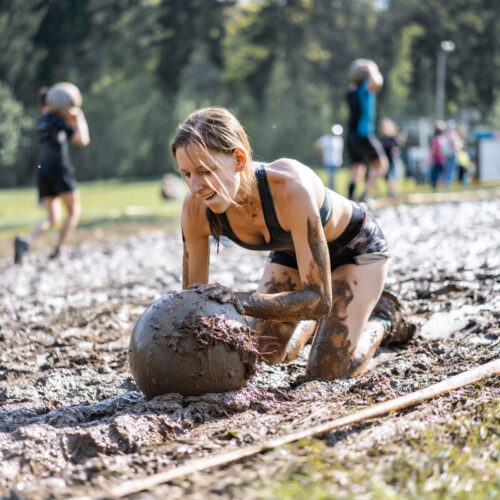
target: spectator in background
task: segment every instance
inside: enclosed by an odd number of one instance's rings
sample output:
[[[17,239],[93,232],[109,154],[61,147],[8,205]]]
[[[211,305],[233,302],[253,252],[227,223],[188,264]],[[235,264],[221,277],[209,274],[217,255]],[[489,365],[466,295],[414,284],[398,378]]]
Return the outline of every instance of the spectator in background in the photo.
[[[457,166],[456,155],[462,148],[463,142],[457,130],[455,121],[449,120],[446,125],[445,138],[443,142],[443,151],[445,159],[444,168],[444,180],[445,186],[451,185],[457,178]]]
[[[177,175],[173,174],[165,174],[162,180],[162,185],[161,194],[162,198],[166,199],[177,199],[181,197],[184,193],[184,186],[182,180]]]
[[[354,199],[356,184],[366,176],[366,184],[365,189],[358,201],[367,201],[378,177],[386,173],[388,166],[388,161],[380,141],[375,137],[376,95],[383,85],[383,78],[375,62],[367,59],[356,59],[349,68],[349,89],[347,97],[350,112],[349,127],[346,143],[349,159],[350,181],[348,192],[349,199]],[[366,168],[367,163],[371,167],[366,175]]]
[[[444,149],[445,145],[446,137],[445,138],[446,124],[442,121],[438,121],[435,125],[434,133],[431,139],[431,146],[430,150],[431,160],[431,165],[430,178],[433,189],[436,189],[438,185],[442,183],[444,173],[445,157]]]
[[[339,123],[332,126],[331,133],[321,136],[315,143],[316,150],[322,154],[322,161],[328,173],[328,186],[331,190],[335,190],[335,177],[336,171],[342,164],[343,149],[344,143],[342,136],[343,128]]]
[[[400,148],[407,139],[407,135],[404,133],[400,133],[398,127],[395,122],[385,117],[380,123],[379,128],[380,141],[388,160],[389,166],[385,177],[388,185],[388,197],[397,197],[397,168],[400,158]]]
[[[473,174],[474,166],[470,156],[467,150],[462,149],[456,153],[456,161],[458,169],[458,180],[462,185],[469,186],[471,182],[471,178]]]

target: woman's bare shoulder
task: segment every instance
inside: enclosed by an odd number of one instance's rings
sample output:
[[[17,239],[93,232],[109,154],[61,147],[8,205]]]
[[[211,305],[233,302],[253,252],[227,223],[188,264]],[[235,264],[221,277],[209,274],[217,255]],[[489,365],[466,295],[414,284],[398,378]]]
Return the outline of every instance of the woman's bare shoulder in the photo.
[[[304,170],[304,169],[313,171],[308,167],[299,161],[289,158],[281,158],[269,163],[266,169],[266,171],[273,173],[292,174],[297,174]]]
[[[293,160],[289,158],[281,158],[269,164],[266,170],[268,179],[271,184],[285,184],[289,188],[307,187],[309,184],[314,183],[316,175],[311,168],[296,160]]]
[[[290,196],[295,196],[300,193],[312,195],[317,189],[323,189],[323,183],[311,168],[296,160],[283,158],[270,163],[266,170],[269,182],[273,191],[278,190],[277,194],[286,198]]]
[[[285,230],[292,230],[296,225],[316,211],[323,201],[325,192],[323,183],[311,169],[298,161],[286,159],[280,159],[269,165],[268,174],[268,179],[273,197],[275,208],[277,212],[278,219]]]

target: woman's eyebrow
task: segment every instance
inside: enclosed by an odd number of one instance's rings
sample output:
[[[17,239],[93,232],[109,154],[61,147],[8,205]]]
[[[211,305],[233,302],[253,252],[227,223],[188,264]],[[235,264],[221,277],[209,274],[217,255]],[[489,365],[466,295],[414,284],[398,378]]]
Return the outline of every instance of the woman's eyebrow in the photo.
[[[205,169],[212,170],[213,168],[214,167],[208,164],[203,163],[195,167],[196,170]]]

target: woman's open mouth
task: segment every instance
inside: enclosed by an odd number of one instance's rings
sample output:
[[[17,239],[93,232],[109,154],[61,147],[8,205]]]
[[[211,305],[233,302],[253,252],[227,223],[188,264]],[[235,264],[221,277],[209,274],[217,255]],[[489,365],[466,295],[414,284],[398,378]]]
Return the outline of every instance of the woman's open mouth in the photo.
[[[204,197],[199,197],[203,200],[201,201],[210,201],[215,198],[215,196],[218,194],[215,192],[213,192]]]

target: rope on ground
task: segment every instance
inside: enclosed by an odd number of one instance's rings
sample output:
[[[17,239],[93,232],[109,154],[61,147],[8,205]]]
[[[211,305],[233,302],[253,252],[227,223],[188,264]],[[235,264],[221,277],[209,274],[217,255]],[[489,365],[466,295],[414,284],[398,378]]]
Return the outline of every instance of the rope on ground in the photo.
[[[127,481],[110,489],[108,493],[112,498],[118,498],[133,494],[190,474],[233,462],[298,440],[327,432],[344,426],[353,424],[412,406],[447,393],[451,391],[496,375],[500,374],[500,357],[485,364],[466,371],[440,382],[406,395],[381,403],[373,405],[349,415],[302,430],[272,439],[258,445],[242,448],[207,458],[192,460],[183,465],[143,478]]]

